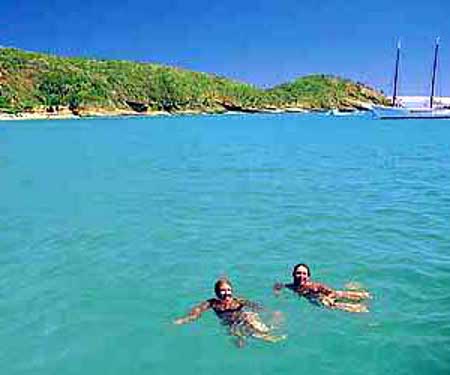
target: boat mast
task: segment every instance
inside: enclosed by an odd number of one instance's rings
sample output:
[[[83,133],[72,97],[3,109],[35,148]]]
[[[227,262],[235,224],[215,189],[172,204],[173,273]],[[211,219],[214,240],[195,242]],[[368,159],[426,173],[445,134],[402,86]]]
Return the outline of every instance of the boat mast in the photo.
[[[430,99],[430,108],[433,108],[433,101],[435,85],[436,72],[438,56],[439,44],[439,36],[436,40],[434,55],[433,69],[432,72],[431,90]]]
[[[400,41],[398,41],[397,46],[396,62],[395,67],[394,84],[393,91],[392,106],[395,107],[397,103],[396,104],[397,94],[398,79],[399,73],[399,68],[400,54],[400,50],[401,46]]]

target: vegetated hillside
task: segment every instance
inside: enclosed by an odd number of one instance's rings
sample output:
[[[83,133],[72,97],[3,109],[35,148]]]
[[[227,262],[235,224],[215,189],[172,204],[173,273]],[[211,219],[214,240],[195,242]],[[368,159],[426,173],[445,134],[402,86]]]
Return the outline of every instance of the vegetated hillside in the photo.
[[[250,85],[227,79],[223,77],[155,64],[110,60],[98,60],[82,58],[67,58],[3,47],[0,51],[0,112],[12,113],[31,112],[39,110],[56,111],[63,106],[78,114],[87,108],[118,109],[128,109],[136,112],[159,111],[173,112],[190,110],[205,112],[223,112],[229,110],[255,111],[271,108],[302,107],[306,109],[322,109],[340,107],[355,107],[351,100],[383,102],[384,98],[379,94],[365,86],[336,78],[324,76],[311,76],[267,90],[262,90]]]
[[[26,52],[14,49],[0,49],[0,108],[4,111],[25,111],[40,107],[51,107],[66,106],[76,110],[83,107],[122,108],[131,108],[138,111],[153,110],[173,111],[186,109],[219,111],[224,109],[223,104],[249,107],[264,106],[265,93],[254,87],[216,76],[153,64],[108,60],[96,60],[80,58],[65,58],[43,54]]]
[[[324,75],[312,75],[300,78],[292,82],[280,85],[273,88],[267,91],[283,103],[297,104],[306,109],[329,109],[333,108],[346,109],[358,108],[363,103],[388,104],[388,100],[380,93],[373,89],[361,83],[355,83],[349,80],[334,76]]]

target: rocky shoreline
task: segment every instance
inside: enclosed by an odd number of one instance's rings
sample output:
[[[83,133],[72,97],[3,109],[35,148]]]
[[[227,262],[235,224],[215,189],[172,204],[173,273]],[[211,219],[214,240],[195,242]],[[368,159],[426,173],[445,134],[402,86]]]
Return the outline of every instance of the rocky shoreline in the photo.
[[[17,114],[0,113],[0,121],[29,120],[51,120],[74,119],[96,118],[109,117],[149,117],[162,116],[185,115],[209,115],[214,114],[218,115],[227,114],[245,114],[258,113],[262,114],[301,113],[308,113],[312,111],[297,107],[290,107],[288,108],[266,108],[260,109],[256,108],[226,109],[220,111],[194,110],[164,111],[150,111],[140,112],[131,110],[121,109],[90,108],[76,111],[69,110],[68,108],[60,108],[57,110],[42,110],[17,113]]]
[[[152,110],[146,105],[136,102],[128,102],[122,107],[113,108],[109,107],[84,106],[74,109],[67,106],[56,106],[50,107],[42,106],[25,111],[16,113],[10,113],[0,112],[0,121],[19,120],[51,120],[74,119],[112,117],[149,117],[162,116],[185,115],[211,115],[234,114],[271,114],[294,113],[321,113],[338,111],[347,113],[370,110],[372,103],[352,100],[348,100],[344,106],[339,106],[336,108],[307,108],[299,106],[287,106],[283,107],[269,106],[260,108],[256,107],[245,107],[226,102],[217,102],[213,107],[207,108],[176,110]]]

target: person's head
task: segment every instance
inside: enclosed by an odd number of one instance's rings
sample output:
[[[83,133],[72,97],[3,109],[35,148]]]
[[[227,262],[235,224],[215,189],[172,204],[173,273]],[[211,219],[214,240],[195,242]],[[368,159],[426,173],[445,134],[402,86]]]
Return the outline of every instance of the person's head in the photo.
[[[224,278],[220,278],[215,284],[215,288],[214,286],[216,296],[220,299],[222,300],[231,299],[232,297],[232,285],[231,283],[228,279]]]
[[[311,275],[310,269],[309,268],[306,264],[302,263],[301,263],[294,266],[292,274],[294,281],[294,283],[298,284],[302,284],[306,283],[309,279]]]

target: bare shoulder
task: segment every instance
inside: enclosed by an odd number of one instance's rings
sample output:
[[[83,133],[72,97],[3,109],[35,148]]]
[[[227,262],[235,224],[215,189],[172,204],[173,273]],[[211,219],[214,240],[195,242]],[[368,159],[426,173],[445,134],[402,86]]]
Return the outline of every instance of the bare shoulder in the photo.
[[[322,292],[331,292],[334,290],[325,284],[320,282],[319,282],[311,282],[309,288]]]
[[[244,305],[250,302],[247,298],[241,297],[236,297],[235,296],[234,301],[237,304]]]

